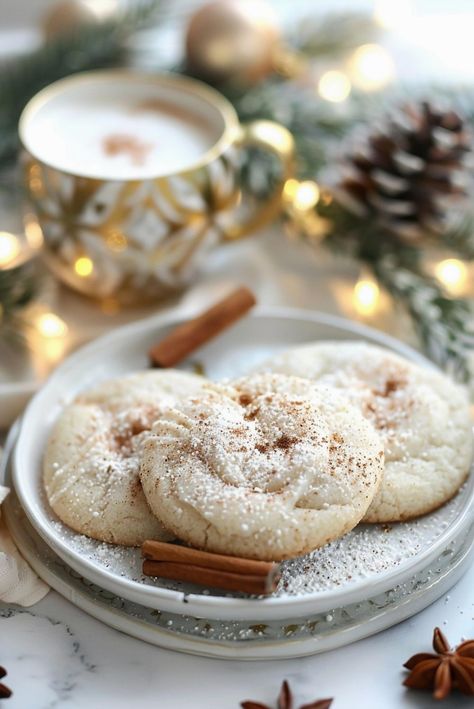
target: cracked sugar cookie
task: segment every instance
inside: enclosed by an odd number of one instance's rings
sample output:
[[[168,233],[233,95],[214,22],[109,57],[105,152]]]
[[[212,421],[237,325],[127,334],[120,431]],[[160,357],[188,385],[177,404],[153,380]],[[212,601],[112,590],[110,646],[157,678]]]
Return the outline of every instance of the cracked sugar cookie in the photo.
[[[240,379],[227,386],[209,384],[197,396],[182,400],[180,406],[169,410],[156,422],[142,449],[140,476],[149,505],[156,515],[175,535],[193,546],[210,551],[264,560],[278,560],[299,555],[319,547],[351,530],[364,515],[378,487],[383,472],[383,444],[369,422],[335,390],[316,386],[303,379],[281,375],[259,374]]]
[[[273,358],[259,367],[261,371],[277,372],[305,377],[319,384],[329,385],[343,391],[375,427],[383,439],[385,451],[385,468],[383,482],[364,519],[368,522],[391,522],[406,520],[432,511],[454,496],[466,478],[471,464],[473,446],[471,421],[467,397],[462,389],[440,372],[420,367],[383,348],[356,341],[316,343],[295,348]]]
[[[43,478],[48,500],[53,510],[62,521],[77,532],[102,541],[137,547],[146,539],[169,540],[171,536],[154,516],[148,506],[139,481],[139,454],[143,439],[164,406],[175,405],[179,398],[199,391],[206,381],[198,376],[173,370],[140,372],[104,382],[82,394],[62,412],[50,436],[44,457]]]

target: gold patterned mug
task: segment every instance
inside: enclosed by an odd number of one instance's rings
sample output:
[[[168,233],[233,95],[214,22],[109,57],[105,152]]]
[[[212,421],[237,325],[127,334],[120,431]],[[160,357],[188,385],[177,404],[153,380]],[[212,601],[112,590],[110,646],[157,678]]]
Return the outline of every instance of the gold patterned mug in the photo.
[[[25,108],[18,125],[25,155],[26,185],[36,218],[43,232],[45,258],[56,275],[73,288],[97,298],[113,297],[123,302],[155,298],[183,287],[191,280],[208,248],[220,241],[233,240],[256,229],[272,219],[280,208],[282,187],[292,170],[293,144],[291,134],[280,125],[262,120],[241,126],[232,105],[216,91],[199,82],[177,75],[150,75],[118,70],[89,72],[58,81],[37,94]],[[282,162],[281,178],[266,202],[244,218],[237,215],[241,197],[238,171],[239,151],[250,144],[272,152]]]

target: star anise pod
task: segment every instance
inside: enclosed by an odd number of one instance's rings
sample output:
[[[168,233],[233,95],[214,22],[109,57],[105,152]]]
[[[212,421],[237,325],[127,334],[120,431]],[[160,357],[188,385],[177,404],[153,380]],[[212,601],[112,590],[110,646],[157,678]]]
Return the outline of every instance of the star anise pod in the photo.
[[[282,684],[277,703],[277,709],[294,709],[293,695],[286,679]],[[329,699],[314,700],[316,701],[299,706],[299,709],[329,709],[333,701],[332,697]],[[267,705],[250,700],[248,700],[241,703],[242,709],[273,709]]]
[[[5,685],[1,682],[0,683],[0,699],[6,699],[10,697],[12,695],[12,691]],[[8,674],[4,668],[0,666],[0,680]]]
[[[474,696],[474,640],[465,641],[454,649],[451,648],[446,638],[439,628],[435,628],[433,638],[433,647],[436,654],[428,653],[419,653],[411,657],[403,666],[411,671],[403,684],[409,688],[422,689],[433,689],[433,697],[438,700],[444,700],[450,693],[452,688],[456,688],[464,694]]]

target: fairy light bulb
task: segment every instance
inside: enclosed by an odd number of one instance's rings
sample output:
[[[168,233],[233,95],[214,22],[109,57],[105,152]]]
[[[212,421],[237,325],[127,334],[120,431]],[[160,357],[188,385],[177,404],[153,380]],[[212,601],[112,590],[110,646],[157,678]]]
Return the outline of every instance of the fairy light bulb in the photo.
[[[39,315],[36,320],[36,328],[41,335],[46,338],[60,338],[65,336],[68,332],[68,328],[65,322],[57,315],[51,312],[47,312]]]
[[[360,278],[354,287],[353,302],[355,310],[359,315],[366,316],[373,315],[378,309],[380,298],[380,290],[376,281],[370,278]]]
[[[468,278],[468,270],[464,262],[458,259],[451,258],[440,261],[435,268],[435,274],[437,278],[451,295],[459,296],[465,291]]]
[[[91,259],[84,256],[77,259],[74,264],[74,269],[77,275],[81,277],[87,277],[91,275],[94,269],[94,265]]]
[[[36,352],[37,361],[39,369],[45,374],[50,371],[51,366],[55,365],[63,359],[67,350],[70,338],[68,337],[69,329],[65,321],[53,312],[47,311],[44,306],[39,305],[34,308],[35,312],[32,321],[34,326],[29,330],[28,339],[32,352]]]
[[[298,183],[293,196],[293,205],[296,210],[303,211],[307,211],[313,208],[318,202],[320,193],[318,185],[314,181],[309,180]]]
[[[0,268],[9,266],[16,258],[19,254],[21,250],[19,239],[14,235],[8,232],[0,232]]]
[[[349,63],[352,80],[357,87],[366,91],[373,91],[381,89],[389,83],[393,78],[395,74],[395,69],[393,60],[387,50],[376,44],[366,44],[358,48],[354,53]]]
[[[342,102],[349,96],[351,89],[351,83],[348,77],[344,72],[337,70],[330,70],[321,75],[318,85],[318,90],[320,97],[328,101],[337,103]]]

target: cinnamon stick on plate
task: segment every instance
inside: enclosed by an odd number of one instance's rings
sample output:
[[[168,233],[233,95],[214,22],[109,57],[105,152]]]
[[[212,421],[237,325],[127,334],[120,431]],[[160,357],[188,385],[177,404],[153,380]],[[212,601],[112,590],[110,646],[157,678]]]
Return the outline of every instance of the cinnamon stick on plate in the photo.
[[[150,349],[149,356],[152,366],[166,368],[175,366],[192,352],[210,340],[245,315],[256,303],[255,297],[251,291],[245,287],[240,287],[221,301],[199,316],[178,326],[162,340]]]
[[[142,570],[145,575],[190,582],[215,588],[242,592],[259,595],[265,595],[271,593],[276,589],[280,576],[280,566],[274,563],[210,553],[173,544],[169,544],[150,540],[143,543],[142,552],[145,559]]]

